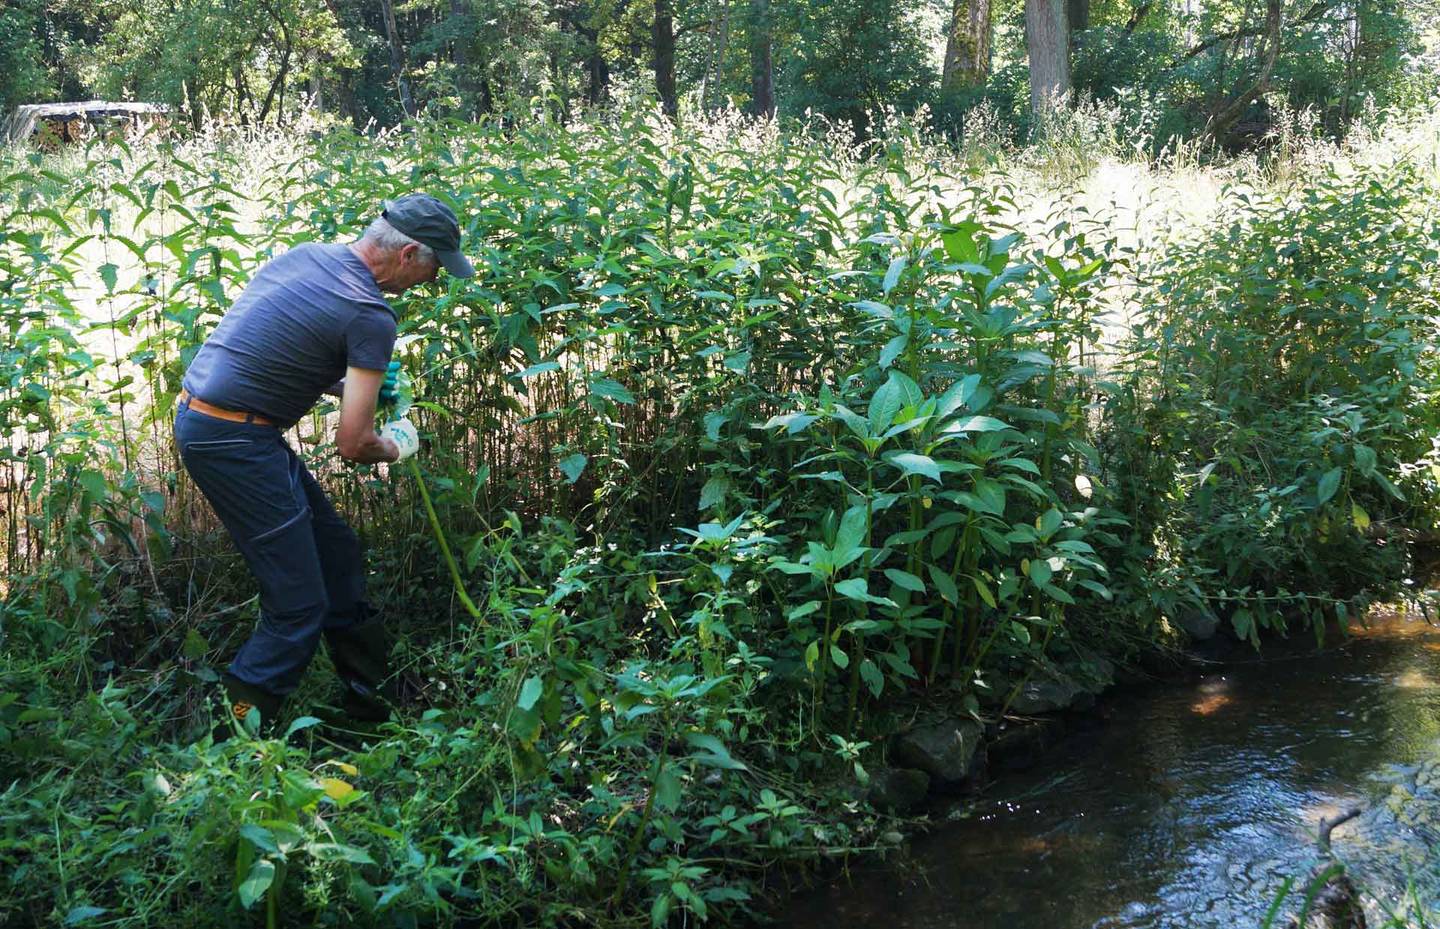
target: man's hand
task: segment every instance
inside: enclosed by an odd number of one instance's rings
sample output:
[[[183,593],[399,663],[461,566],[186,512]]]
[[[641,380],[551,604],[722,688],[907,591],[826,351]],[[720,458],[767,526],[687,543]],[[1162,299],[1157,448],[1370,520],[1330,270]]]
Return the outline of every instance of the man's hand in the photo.
[[[398,460],[403,460],[413,455],[419,450],[420,442],[417,429],[406,417],[384,424],[378,432],[379,436],[394,443],[398,450]]]
[[[376,402],[379,387],[385,375],[385,371],[348,367],[346,373],[336,440],[340,455],[349,460],[363,464],[398,461],[399,451],[396,443],[377,434],[374,425]]]
[[[396,401],[398,394],[398,375],[401,369],[401,361],[395,360],[388,363],[378,394],[378,402],[381,407],[388,406]]]

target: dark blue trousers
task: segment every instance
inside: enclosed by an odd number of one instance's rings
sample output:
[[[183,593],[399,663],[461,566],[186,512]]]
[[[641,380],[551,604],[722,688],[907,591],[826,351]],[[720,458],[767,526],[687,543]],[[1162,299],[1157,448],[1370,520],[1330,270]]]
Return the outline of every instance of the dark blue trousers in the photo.
[[[323,634],[340,636],[369,619],[361,548],[357,536],[335,510],[315,480],[275,427],[221,420],[181,406],[174,421],[174,434],[185,467],[228,531],[260,586],[261,619],[254,633],[237,654],[228,671],[238,680],[282,697],[294,691]]]

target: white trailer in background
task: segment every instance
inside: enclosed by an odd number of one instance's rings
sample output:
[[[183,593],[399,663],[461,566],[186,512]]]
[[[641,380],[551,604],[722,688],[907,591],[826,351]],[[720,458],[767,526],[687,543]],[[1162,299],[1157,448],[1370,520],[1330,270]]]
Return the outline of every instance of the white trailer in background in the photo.
[[[113,134],[129,137],[153,129],[164,128],[170,108],[160,104],[136,102],[84,101],[74,102],[21,105],[0,127],[0,141],[11,144],[33,143],[42,147],[52,147],[63,143],[82,142],[92,137]]]

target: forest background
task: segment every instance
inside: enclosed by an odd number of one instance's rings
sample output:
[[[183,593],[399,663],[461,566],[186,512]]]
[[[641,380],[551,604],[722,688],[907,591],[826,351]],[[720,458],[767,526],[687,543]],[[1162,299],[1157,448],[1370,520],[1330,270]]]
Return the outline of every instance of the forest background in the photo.
[[[282,124],[307,105],[338,114],[358,126],[388,126],[423,111],[433,116],[524,118],[542,113],[563,121],[585,106],[654,98],[671,115],[688,99],[699,109],[732,106],[752,114],[819,115],[868,131],[874,112],[928,107],[934,127],[960,134],[967,115],[1014,141],[1026,138],[1043,93],[1118,104],[1131,134],[1154,151],[1203,131],[1231,149],[1255,144],[1274,123],[1276,107],[1309,112],[1326,131],[1338,135],[1365,106],[1383,109],[1425,101],[1436,82],[1436,0],[824,0],[601,0],[594,2],[395,0],[10,0],[0,14],[0,105],[102,97],[170,104],[195,126],[218,118],[243,125]]]

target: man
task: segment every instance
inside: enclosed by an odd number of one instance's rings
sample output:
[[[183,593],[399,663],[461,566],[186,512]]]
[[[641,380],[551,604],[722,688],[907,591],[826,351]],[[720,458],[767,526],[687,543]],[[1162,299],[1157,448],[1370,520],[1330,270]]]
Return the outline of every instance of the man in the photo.
[[[365,600],[364,566],[358,540],[282,435],[327,392],[342,398],[336,442],[341,457],[357,463],[396,462],[419,449],[415,428],[403,419],[375,430],[377,400],[392,399],[398,363],[391,364],[397,318],[384,297],[435,279],[442,265],[454,277],[471,277],[475,270],[459,250],[460,230],[454,211],[432,196],[416,193],[390,202],[357,242],[350,244],[302,244],[263,266],[196,355],[185,375],[173,429],[184,466],[234,540],[260,587],[261,621],[223,676],[232,714],[242,722],[253,708],[267,724],[295,689],[323,634],[344,687],[342,707],[354,717],[370,721],[388,718],[388,705],[379,693],[387,675],[388,645],[381,623]]]

